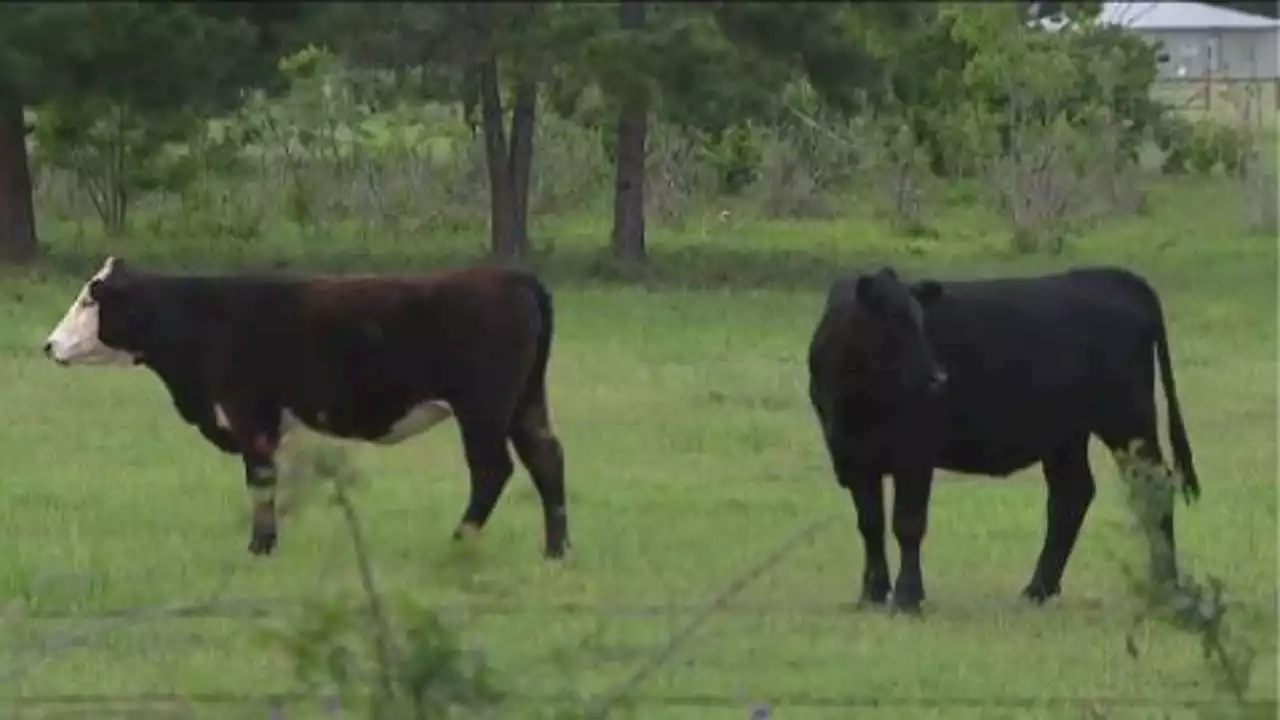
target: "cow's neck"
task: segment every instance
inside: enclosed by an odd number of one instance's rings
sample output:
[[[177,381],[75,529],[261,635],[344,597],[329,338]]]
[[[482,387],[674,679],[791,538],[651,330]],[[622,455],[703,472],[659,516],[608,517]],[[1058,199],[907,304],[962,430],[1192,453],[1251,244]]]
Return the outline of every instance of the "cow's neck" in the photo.
[[[193,424],[200,424],[211,410],[211,400],[203,377],[202,366],[198,358],[183,357],[175,353],[158,352],[145,355],[141,363],[157,375],[166,387],[177,410],[186,421]]]

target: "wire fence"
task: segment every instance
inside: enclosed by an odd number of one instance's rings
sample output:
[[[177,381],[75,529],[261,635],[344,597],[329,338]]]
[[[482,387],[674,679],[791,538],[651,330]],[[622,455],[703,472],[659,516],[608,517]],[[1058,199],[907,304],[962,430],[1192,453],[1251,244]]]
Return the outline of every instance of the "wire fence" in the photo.
[[[629,696],[632,705],[698,709],[741,708],[750,712],[761,708],[832,709],[974,709],[1023,710],[1046,709],[1213,709],[1227,703],[1223,700],[1131,696],[1071,697],[1005,695],[1001,696],[870,696],[856,695],[772,694],[768,699],[752,702],[739,696],[697,693],[684,694],[639,692]],[[162,706],[202,705],[259,707],[269,711],[300,703],[327,703],[327,697],[300,692],[251,694],[219,693],[110,695],[106,694],[29,695],[14,702],[17,707],[35,708],[78,707],[129,709]],[[564,695],[509,692],[505,694],[508,703],[551,705],[565,704]],[[1246,710],[1276,709],[1276,700],[1265,699],[1246,702]]]
[[[624,704],[636,708],[739,711],[749,718],[768,718],[781,709],[817,711],[892,709],[911,710],[1070,711],[1100,718],[1122,710],[1203,711],[1228,706],[1265,717],[1276,717],[1275,698],[1252,698],[1242,709],[1234,699],[1156,688],[1148,695],[1069,696],[1048,694],[888,694],[884,693],[748,692],[655,691],[644,688],[647,680],[676,657],[712,617],[755,618],[774,621],[785,616],[815,618],[847,616],[852,605],[843,603],[761,602],[733,601],[745,588],[833,524],[839,514],[807,524],[709,598],[699,602],[628,603],[602,604],[573,601],[532,603],[505,601],[438,603],[431,605],[440,614],[457,613],[468,617],[530,615],[542,618],[683,618],[684,622],[656,648],[647,646],[614,658],[634,666],[624,679],[599,694],[593,705],[606,709]],[[205,620],[261,621],[281,619],[308,602],[304,597],[221,598],[235,571],[230,569],[213,596],[203,601],[104,609],[89,613],[39,609],[0,618],[0,638],[7,628],[71,624],[71,629],[37,634],[36,648],[22,657],[0,660],[0,688],[14,687],[30,673],[67,652],[88,646],[115,631],[140,625]],[[336,718],[343,712],[334,699],[299,691],[246,693],[209,691],[112,694],[90,692],[18,693],[0,691],[0,707],[9,707],[13,718],[189,717],[204,712],[235,712],[237,717],[315,717],[314,710],[298,715],[296,708],[328,708],[323,715]],[[500,709],[582,705],[582,699],[562,692],[504,689]],[[1116,618],[1132,612],[1132,605],[1117,599],[1114,603],[1079,606],[1067,610],[1073,619]],[[1275,616],[1278,597],[1274,594],[1232,599],[1232,606],[1258,615]],[[979,602],[963,607],[948,602],[947,617],[997,614],[1010,608]]]

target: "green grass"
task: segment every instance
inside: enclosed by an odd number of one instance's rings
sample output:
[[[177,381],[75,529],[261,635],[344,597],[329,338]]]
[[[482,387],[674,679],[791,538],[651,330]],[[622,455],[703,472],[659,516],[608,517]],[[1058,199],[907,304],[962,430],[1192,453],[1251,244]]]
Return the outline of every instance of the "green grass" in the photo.
[[[853,610],[863,557],[850,500],[834,484],[805,394],[804,352],[828,279],[841,268],[883,261],[946,275],[1029,271],[1085,262],[1122,262],[1147,273],[1164,297],[1179,388],[1205,493],[1200,505],[1179,512],[1179,545],[1187,568],[1224,577],[1243,617],[1262,621],[1255,696],[1275,699],[1276,495],[1276,247],[1273,239],[1243,237],[1230,188],[1165,185],[1153,200],[1150,217],[1110,222],[1055,259],[1001,259],[1004,237],[995,222],[959,203],[945,212],[941,240],[902,242],[869,220],[779,223],[747,220],[652,233],[656,269],[639,284],[602,283],[592,249],[608,234],[598,218],[542,224],[535,235],[555,241],[556,254],[540,261],[554,285],[559,315],[550,381],[554,420],[566,448],[573,552],[561,567],[540,561],[541,520],[532,486],[520,469],[476,547],[475,566],[461,571],[448,535],[464,506],[467,484],[455,425],[392,449],[349,445],[370,483],[358,497],[382,579],[390,591],[469,608],[464,635],[497,665],[505,688],[526,693],[600,692],[623,680],[703,602],[796,531],[833,513],[839,520],[745,590],[642,688],[643,695],[716,695],[739,699],[721,708],[640,706],[642,718],[742,718],[753,701],[850,696],[920,701],[915,708],[775,708],[778,718],[1081,717],[1091,704],[982,708],[930,707],[929,698],[1146,698],[1169,702],[1213,698],[1195,640],[1155,626],[1141,662],[1124,653],[1132,605],[1114,555],[1137,559],[1115,468],[1100,446],[1093,449],[1100,490],[1066,575],[1063,599],[1037,610],[1017,601],[1043,539],[1044,490],[1037,469],[1003,480],[939,476],[924,557],[928,598],[923,622]],[[250,558],[239,461],[216,452],[178,419],[158,380],[146,372],[60,369],[39,356],[38,347],[103,251],[168,264],[214,263],[226,250],[190,242],[161,248],[142,239],[70,241],[67,227],[50,223],[58,264],[6,279],[0,315],[0,456],[6,461],[0,512],[7,550],[0,564],[0,595],[28,613],[0,623],[0,673],[31,663],[46,642],[105,624],[88,618],[109,609],[225,598],[313,597],[356,582],[337,513],[319,505],[284,520],[280,552],[268,561]],[[214,618],[137,621],[58,654],[6,686],[0,704],[21,695],[274,692],[291,689],[287,660],[261,640],[262,620]],[[312,242],[306,265],[328,267],[416,267],[464,262],[484,240],[475,236],[414,248]],[[299,246],[285,240],[237,253],[241,264],[280,262]],[[1150,717],[1151,708],[1108,706],[1095,707],[1109,717]],[[69,717],[30,705],[22,717]],[[216,706],[200,717],[240,717]],[[533,706],[514,704],[511,717],[527,717]],[[487,606],[521,606],[507,613],[481,613]]]

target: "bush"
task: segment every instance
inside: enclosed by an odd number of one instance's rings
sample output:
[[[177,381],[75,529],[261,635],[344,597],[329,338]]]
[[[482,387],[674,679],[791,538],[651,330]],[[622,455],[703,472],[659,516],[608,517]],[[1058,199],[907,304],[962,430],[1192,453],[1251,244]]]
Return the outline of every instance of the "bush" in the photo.
[[[1171,112],[1155,126],[1154,141],[1164,155],[1162,170],[1165,174],[1182,174],[1190,170],[1202,175],[1211,174],[1220,167],[1230,175],[1239,176],[1243,171],[1244,163],[1249,151],[1249,138],[1239,130],[1227,124],[1208,117],[1193,121],[1176,112]]]
[[[718,177],[718,192],[731,196],[739,194],[754,182],[759,174],[763,158],[759,135],[750,125],[738,125],[727,130],[717,137],[709,137],[703,141],[700,148],[705,160],[715,171]]]
[[[296,680],[310,692],[333,697],[341,706],[352,707],[366,702],[371,719],[447,717],[455,707],[478,710],[496,705],[503,697],[484,658],[464,650],[456,633],[433,610],[409,604],[400,614],[393,613],[376,578],[369,547],[351,494],[362,478],[342,446],[299,435],[287,447],[282,480],[291,500],[289,507],[296,512],[303,499],[323,489],[329,489],[346,525],[355,557],[362,593],[360,608],[334,601],[311,602],[293,623],[270,634],[270,638],[292,658]]]
[[[1181,114],[1171,110],[1160,118],[1159,122],[1154,127],[1153,137],[1156,145],[1163,154],[1162,172],[1167,175],[1183,174],[1187,171],[1196,129],[1195,125]]]
[[[752,194],[766,217],[775,218],[801,218],[824,217],[831,214],[832,207],[831,200],[823,188],[815,170],[801,153],[777,131],[764,132],[763,147],[763,158],[759,175],[752,187]]]
[[[1136,659],[1142,654],[1135,632],[1147,622],[1161,622],[1200,641],[1207,671],[1217,695],[1240,711],[1239,717],[1274,717],[1274,708],[1259,707],[1248,698],[1258,653],[1254,638],[1261,634],[1258,628],[1241,628],[1227,617],[1230,606],[1223,581],[1211,575],[1202,581],[1182,569],[1177,585],[1157,581],[1152,575],[1135,571],[1129,562],[1120,563],[1130,582],[1130,589],[1139,607],[1131,630],[1125,638],[1128,653]],[[1153,565],[1161,562],[1174,552],[1159,528],[1161,516],[1172,509],[1180,480],[1176,472],[1144,459],[1136,444],[1116,457],[1126,492],[1126,501],[1131,514],[1131,530],[1148,549]]]

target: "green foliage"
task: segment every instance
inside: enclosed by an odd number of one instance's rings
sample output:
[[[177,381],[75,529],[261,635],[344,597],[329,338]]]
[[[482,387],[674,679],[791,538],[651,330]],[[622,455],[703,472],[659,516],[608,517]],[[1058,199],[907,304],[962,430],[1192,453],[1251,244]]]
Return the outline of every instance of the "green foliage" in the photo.
[[[746,125],[739,125],[727,130],[716,139],[705,143],[703,147],[705,157],[716,171],[720,179],[720,192],[729,195],[735,195],[741,192],[756,179],[762,159],[759,142],[753,135],[751,127]]]
[[[189,138],[196,124],[191,117],[178,115],[149,119],[141,117],[128,106],[90,99],[47,105],[39,114],[33,139],[38,160],[73,173],[91,201],[108,234],[118,235],[126,229],[129,202],[146,193],[164,190],[182,190],[196,179],[197,168],[191,155],[173,152],[169,144]]]
[[[1156,126],[1155,141],[1163,154],[1162,171],[1167,174],[1181,174],[1191,171],[1201,175],[1208,175],[1220,168],[1229,175],[1238,176],[1244,172],[1247,158],[1251,150],[1251,138],[1244,132],[1228,124],[1210,117],[1204,117],[1193,121],[1180,114],[1172,112]]]
[[[0,6],[0,74],[26,103],[36,105],[91,96],[127,105],[134,111],[144,115],[171,113],[179,110],[225,108],[236,103],[240,88],[269,76],[275,58],[258,52],[256,27],[231,13],[224,17],[206,14],[198,3],[153,4],[134,2],[93,3],[72,2],[51,4],[23,3]]]
[[[458,708],[477,710],[499,703],[504,698],[492,670],[478,653],[466,649],[456,631],[429,608],[410,605],[402,610],[396,645],[402,648],[394,667],[394,697],[379,697],[378,662],[370,638],[375,634],[361,609],[335,600],[313,600],[306,603],[291,623],[267,632],[267,641],[291,658],[295,679],[306,692],[331,697],[347,708],[366,704],[372,717],[441,717]]]
[[[1204,661],[1216,692],[1233,703],[1244,717],[1264,717],[1266,710],[1252,706],[1249,691],[1258,654],[1255,640],[1258,628],[1241,629],[1226,618],[1231,605],[1227,600],[1225,585],[1221,579],[1211,575],[1202,581],[1182,569],[1177,584],[1162,581],[1149,574],[1137,572],[1127,562],[1121,562],[1134,597],[1139,603],[1133,626],[1126,638],[1126,647],[1133,658],[1141,656],[1136,631],[1149,622],[1160,622],[1196,638],[1200,643]],[[1131,514],[1131,527],[1149,549],[1153,567],[1172,559],[1174,550],[1160,529],[1161,518],[1172,509],[1180,478],[1176,472],[1144,458],[1137,442],[1125,452],[1117,453],[1116,458],[1125,487],[1126,502]]]
[[[361,482],[361,475],[343,446],[307,439],[294,438],[286,452],[286,481],[295,499],[327,487],[346,524],[359,571],[362,609],[337,601],[312,601],[303,608],[298,619],[288,626],[268,633],[268,638],[292,658],[296,680],[309,691],[338,698],[345,707],[367,701],[371,718],[446,717],[456,708],[476,710],[497,704],[503,698],[490,668],[481,657],[464,649],[457,634],[433,610],[410,602],[393,618],[374,575],[368,544],[351,494]]]
[[[1173,175],[1186,173],[1195,130],[1195,125],[1181,114],[1170,112],[1157,123],[1153,136],[1156,146],[1163,152],[1162,171],[1166,174]]]
[[[883,72],[880,63],[870,50],[875,42],[898,36],[900,28],[925,10],[905,4],[805,3],[722,3],[716,10],[716,19],[728,38],[748,54],[757,54],[789,71],[781,80],[801,74],[828,106],[846,115],[864,107],[869,97],[878,91]],[[770,93],[775,87],[767,86],[763,90]]]
[[[948,27],[948,37],[936,41],[959,45],[965,58],[962,71],[948,79],[959,87],[904,84],[918,103],[927,90],[942,97],[940,105],[900,104],[898,110],[930,151],[933,169],[955,176],[976,168],[987,180],[996,204],[1009,221],[1014,251],[1062,251],[1068,237],[1096,218],[1099,203],[1093,196],[1107,195],[1112,209],[1140,207],[1117,187],[1139,159],[1138,152],[1161,108],[1148,97],[1155,74],[1154,52],[1137,38],[1087,21],[1093,9],[1055,33],[1028,24],[1018,5],[943,4],[934,22]],[[950,147],[961,147],[941,169],[936,143],[945,136]]]
[[[497,59],[505,91],[526,75],[552,83],[558,106],[572,106],[584,86],[564,65],[577,59],[577,49],[591,37],[606,14],[598,5],[571,3],[523,3],[483,5],[402,3],[381,3],[374,5],[330,4],[315,23],[314,41],[333,49],[348,68],[385,70],[396,81],[385,85],[386,92],[419,99],[460,103],[464,118],[474,126],[479,100],[478,67],[491,55]]]
[[[173,155],[166,144],[188,139],[202,115],[235,106],[243,88],[256,82],[269,83],[275,61],[255,24],[229,10],[211,13],[197,3],[155,6],[133,2],[115,3],[12,4],[0,7],[0,85],[37,110],[35,145],[42,158],[54,166],[72,171],[86,190],[108,232],[118,235],[126,226],[130,201],[151,190],[181,191],[195,176],[195,166],[189,155]]]
[[[427,173],[450,173],[461,162],[469,162],[468,149],[472,141],[458,114],[437,105],[411,104],[398,94],[396,87],[423,79],[419,73],[399,77],[388,71],[351,69],[342,65],[332,53],[312,46],[281,60],[282,72],[290,79],[290,91],[277,99],[256,91],[223,129],[242,138],[244,153],[253,161],[281,166],[289,215],[304,228],[313,229],[340,216],[352,214],[356,203],[373,203],[380,221],[395,231],[415,231],[411,209],[423,204],[422,188],[387,178],[384,169],[407,162]],[[334,180],[363,187],[364,193],[330,197],[317,185],[316,168],[323,168]],[[456,211],[462,203],[447,196],[429,205],[431,211],[443,214]]]
[[[534,72],[540,84],[539,105],[555,111],[539,115],[535,147],[554,142],[555,151],[538,152],[531,207],[536,214],[596,202],[607,186],[618,111],[620,99],[646,93],[653,100],[647,182],[650,208],[662,223],[703,203],[743,197],[772,217],[824,216],[835,210],[825,196],[856,183],[869,187],[903,235],[927,234],[927,189],[937,177],[983,178],[993,205],[1010,222],[1015,248],[1056,250],[1073,233],[1102,216],[1096,185],[1133,199],[1113,206],[1140,207],[1141,191],[1114,189],[1131,179],[1136,153],[1151,132],[1166,146],[1166,165],[1238,166],[1231,133],[1185,126],[1146,97],[1155,70],[1146,44],[1121,32],[1080,23],[1097,9],[1071,5],[1076,23],[1055,34],[1027,27],[1017,5],[933,4],[722,4],[709,7],[652,3],[644,27],[623,31],[615,4],[515,3],[488,8],[391,2],[374,6],[326,5],[298,19],[276,19],[274,34],[315,43],[260,72],[260,86],[283,77],[288,93],[250,89],[235,114],[196,114],[195,99],[169,117],[142,113],[126,103],[72,99],[85,109],[48,107],[46,114],[105,124],[111,108],[126,107],[130,132],[46,127],[33,138],[43,167],[85,172],[102,158],[129,158],[122,192],[104,195],[138,200],[176,194],[184,207],[170,222],[185,232],[250,241],[260,236],[266,214],[280,209],[309,236],[336,224],[358,224],[361,233],[411,237],[428,228],[458,229],[482,224],[487,203],[484,147],[474,134],[475,70],[485,51],[496,52],[507,92],[519,73]],[[240,27],[261,44],[268,22],[249,13],[198,6],[200,21]],[[103,137],[130,138],[122,152],[103,145]],[[271,191],[240,191],[250,177]],[[591,134],[579,134],[561,119],[586,127]],[[1186,141],[1167,142],[1185,129]]]
[[[1004,144],[1010,127],[1025,122],[1044,122],[1061,112],[1074,124],[1106,107],[1125,130],[1121,152],[1132,161],[1148,127],[1159,117],[1163,109],[1149,98],[1156,73],[1155,51],[1140,39],[1118,29],[1088,22],[1098,11],[1087,4],[1072,4],[1073,23],[1058,33],[1028,27],[1020,5],[943,3],[936,8],[924,9],[903,26],[871,46],[886,68],[887,93],[902,109],[919,142],[928,149],[934,174],[952,177],[967,175],[973,168],[973,156],[961,141],[959,127],[971,107],[997,120]]]

